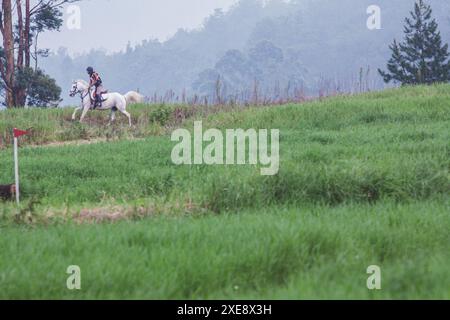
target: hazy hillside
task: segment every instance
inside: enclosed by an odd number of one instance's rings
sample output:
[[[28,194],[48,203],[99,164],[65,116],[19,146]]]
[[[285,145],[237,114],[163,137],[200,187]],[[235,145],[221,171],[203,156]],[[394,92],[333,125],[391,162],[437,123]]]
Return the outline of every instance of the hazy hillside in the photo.
[[[206,20],[202,29],[188,32],[181,30],[172,38],[165,43],[149,40],[134,48],[128,48],[125,52],[109,55],[96,51],[71,59],[63,49],[43,61],[43,67],[56,78],[60,86],[67,88],[71,80],[85,76],[85,67],[92,64],[103,74],[108,88],[122,92],[137,88],[148,97],[156,93],[163,95],[172,88],[179,96],[183,90],[204,95],[213,94],[218,76],[222,77],[222,88],[224,96],[245,90],[251,93],[256,79],[262,91],[272,90],[268,94],[276,94],[277,88],[282,91],[288,86],[300,86],[310,94],[316,94],[321,87],[331,85],[345,91],[354,89],[358,82],[360,68],[364,68],[365,83],[372,89],[384,87],[376,71],[378,67],[384,67],[389,54],[388,46],[394,38],[401,38],[403,21],[413,6],[414,0],[393,1],[389,0],[380,0],[376,3],[381,7],[382,29],[370,31],[367,27],[367,7],[374,2],[369,0],[299,0],[287,2],[275,0],[264,6],[257,0],[243,0],[227,13],[218,11]],[[450,41],[450,4],[441,0],[429,0],[440,25],[444,41]]]
[[[67,83],[80,77],[85,77],[85,68],[89,65],[95,66],[103,75],[109,88],[120,91],[127,91],[131,89],[138,89],[147,95],[152,95],[155,91],[163,94],[170,89],[181,92],[184,88],[188,89],[201,71],[213,65],[227,50],[244,48],[251,33],[258,22],[265,18],[286,15],[291,11],[289,6],[281,1],[277,1],[270,5],[263,8],[258,0],[246,0],[225,14],[219,10],[213,15],[206,19],[202,29],[189,32],[180,29],[171,39],[163,43],[152,39],[144,40],[142,44],[134,48],[109,56],[100,51],[93,50],[88,54],[71,59],[62,48],[57,54],[45,59],[42,65],[49,73],[57,79],[59,84],[67,87]]]

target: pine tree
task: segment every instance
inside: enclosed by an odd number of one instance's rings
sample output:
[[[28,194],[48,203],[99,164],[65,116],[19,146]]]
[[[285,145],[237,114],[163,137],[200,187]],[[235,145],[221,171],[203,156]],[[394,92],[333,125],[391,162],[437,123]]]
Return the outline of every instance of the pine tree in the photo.
[[[432,11],[431,6],[425,4],[423,0],[418,0],[415,4],[414,11],[411,12],[411,18],[406,18],[404,30],[405,36],[404,42],[398,43],[395,39],[390,48],[393,54],[387,65],[388,72],[378,70],[386,83],[393,81],[401,83],[403,85],[428,84],[439,82],[446,82],[450,80],[450,65],[448,48],[448,44],[442,45],[442,41],[436,20],[432,18]]]

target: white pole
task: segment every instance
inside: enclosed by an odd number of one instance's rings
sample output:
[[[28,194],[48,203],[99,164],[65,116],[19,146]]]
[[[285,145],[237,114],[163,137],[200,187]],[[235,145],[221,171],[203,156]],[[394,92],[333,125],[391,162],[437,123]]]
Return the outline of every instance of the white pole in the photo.
[[[15,172],[15,181],[16,197],[16,201],[19,206],[20,201],[20,197],[19,178],[19,171],[18,152],[18,139],[16,136],[14,139],[14,152]]]

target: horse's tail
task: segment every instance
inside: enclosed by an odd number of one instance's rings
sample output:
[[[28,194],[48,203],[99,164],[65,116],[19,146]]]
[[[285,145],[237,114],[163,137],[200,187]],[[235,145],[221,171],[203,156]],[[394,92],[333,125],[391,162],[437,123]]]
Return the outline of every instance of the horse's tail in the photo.
[[[124,96],[128,105],[133,104],[139,103],[143,103],[144,101],[144,96],[135,91],[131,91],[127,93]]]

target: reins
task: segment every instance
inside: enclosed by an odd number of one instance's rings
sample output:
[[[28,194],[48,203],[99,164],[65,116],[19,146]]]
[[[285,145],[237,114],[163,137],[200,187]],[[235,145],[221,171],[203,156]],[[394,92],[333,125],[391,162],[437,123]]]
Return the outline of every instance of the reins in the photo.
[[[88,96],[89,94],[90,96],[90,88],[86,89],[86,94],[84,94],[84,96],[82,91],[78,89],[78,83],[76,83],[76,89],[75,87],[76,91],[80,94],[81,101],[83,102],[84,98]],[[91,98],[90,100],[92,100]]]

